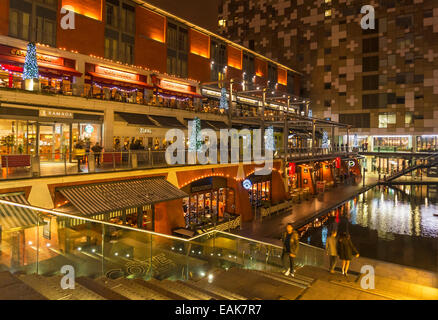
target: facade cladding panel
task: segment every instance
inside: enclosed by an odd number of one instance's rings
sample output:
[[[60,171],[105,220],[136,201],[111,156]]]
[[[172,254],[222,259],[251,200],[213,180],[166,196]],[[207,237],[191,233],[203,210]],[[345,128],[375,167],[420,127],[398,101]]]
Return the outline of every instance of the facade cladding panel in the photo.
[[[396,127],[412,134],[427,134],[434,131],[433,119],[438,118],[438,1],[434,0],[374,1],[376,17],[376,29],[366,31],[361,28],[361,7],[371,3],[359,0],[345,1],[335,0],[327,1],[243,0],[222,0],[219,9],[219,20],[225,20],[225,27],[219,27],[219,32],[224,36],[245,46],[254,46],[255,51],[303,73],[302,84],[303,93],[312,100],[311,106],[314,116],[339,120],[339,115],[369,112],[372,119],[377,119],[380,112],[396,111],[398,115]],[[369,134],[380,134],[391,133],[392,128],[378,129],[378,121],[372,121],[369,129],[365,126],[368,122],[357,121],[364,126],[356,128],[358,133]],[[405,116],[412,112],[426,120],[405,125]],[[391,93],[397,97],[393,103],[391,99],[386,99]],[[424,98],[414,99],[419,96]]]

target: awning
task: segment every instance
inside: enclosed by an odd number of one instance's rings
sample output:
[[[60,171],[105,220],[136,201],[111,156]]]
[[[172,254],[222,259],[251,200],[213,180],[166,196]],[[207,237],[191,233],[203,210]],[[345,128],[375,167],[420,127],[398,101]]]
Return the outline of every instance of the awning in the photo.
[[[0,203],[0,226],[3,232],[8,231],[14,229],[31,227],[37,225],[37,216],[36,212],[29,209],[11,205]],[[29,205],[28,201],[26,199],[23,194],[15,194],[13,195],[4,195],[0,196],[0,200],[22,204]]]
[[[186,128],[186,126],[185,126],[174,117],[160,116],[154,115],[150,115],[149,117],[154,120],[158,122],[160,126],[170,128]]]
[[[38,62],[39,72],[42,74],[60,76],[70,76],[81,77],[82,73],[79,72],[72,68],[67,67],[58,65],[44,63],[42,62]],[[18,57],[10,56],[0,55],[0,62],[11,63],[12,62],[19,66],[20,66],[21,70],[14,70],[18,72],[23,72],[22,68],[23,68],[25,60],[26,59]]]
[[[130,87],[128,86],[142,87],[147,89],[151,89],[155,88],[151,85],[147,83],[141,81],[124,79],[119,78],[101,74],[93,72],[87,72],[87,76],[88,75],[93,77],[93,81],[100,82],[113,85],[126,86]]]
[[[203,96],[195,92],[182,90],[170,90],[162,87],[158,85],[156,85],[156,87],[161,93],[174,96],[188,97],[195,98],[203,98]]]
[[[211,130],[217,131],[217,128],[213,126],[207,121],[201,119],[201,128],[204,129],[213,129]],[[191,118],[184,118],[185,121],[187,121],[187,125],[189,121],[193,121],[195,119]]]
[[[122,112],[114,112],[118,115],[125,121],[129,124],[138,125],[142,125],[147,126],[156,127],[156,124],[152,121],[150,119],[147,115],[143,114],[124,113]]]
[[[217,130],[223,129],[227,129],[229,128],[228,124],[224,123],[226,122],[218,121],[207,121],[210,125],[216,128],[217,128]]]
[[[79,212],[85,216],[92,216],[104,213],[108,213],[120,210],[136,208],[161,202],[171,201],[189,196],[161,177],[156,178],[152,178],[134,179],[97,184],[83,185],[63,188],[59,189],[60,192]]]

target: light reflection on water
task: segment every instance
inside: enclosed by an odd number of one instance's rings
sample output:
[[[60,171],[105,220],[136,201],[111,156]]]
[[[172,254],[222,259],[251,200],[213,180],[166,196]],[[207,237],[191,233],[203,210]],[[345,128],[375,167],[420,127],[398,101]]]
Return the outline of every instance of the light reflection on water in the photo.
[[[326,238],[335,215],[347,214],[351,225],[349,229],[352,239],[362,256],[366,257],[435,271],[438,271],[438,217],[433,215],[438,213],[438,186],[433,187],[421,186],[397,186],[396,188],[376,187],[348,202],[344,206],[324,217],[320,217],[319,221],[325,222],[322,226],[318,223],[310,224],[310,228],[303,235],[302,239],[306,239],[309,244],[321,247],[325,246]]]
[[[436,203],[425,203],[416,198],[410,198],[407,194],[399,199],[399,195],[392,189],[383,188],[368,191],[365,195],[361,195],[355,205],[351,206],[350,213],[350,220],[353,225],[359,225],[377,231],[380,238],[390,240],[394,239],[394,234],[434,238],[438,238],[438,217],[434,217],[434,213],[438,213],[438,207]]]

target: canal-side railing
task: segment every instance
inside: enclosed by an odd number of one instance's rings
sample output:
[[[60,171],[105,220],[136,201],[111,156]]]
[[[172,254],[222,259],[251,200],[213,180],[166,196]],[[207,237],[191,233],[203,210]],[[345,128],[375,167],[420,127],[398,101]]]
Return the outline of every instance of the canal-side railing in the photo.
[[[0,237],[0,266],[13,273],[18,272],[29,274],[49,275],[60,274],[62,268],[67,265],[74,268],[76,277],[85,276],[94,278],[111,276],[147,279],[151,278],[190,279],[200,277],[211,270],[219,268],[226,269],[233,267],[269,271],[279,271],[282,267],[282,247],[218,230],[213,230],[189,239],[185,239],[173,236],[68,214],[0,200],[3,211],[13,214],[26,213],[34,215],[33,223],[20,226],[3,227]],[[297,265],[325,266],[326,260],[324,250],[301,243],[296,261]]]

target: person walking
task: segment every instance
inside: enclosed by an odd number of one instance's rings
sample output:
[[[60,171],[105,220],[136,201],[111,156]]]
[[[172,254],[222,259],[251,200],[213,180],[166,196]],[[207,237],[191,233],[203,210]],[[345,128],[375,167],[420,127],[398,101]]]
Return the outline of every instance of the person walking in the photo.
[[[101,154],[103,149],[100,145],[99,142],[96,142],[96,143],[91,149],[95,155],[95,161],[97,162],[97,166],[100,166],[101,160]]]
[[[342,261],[342,273],[346,278],[348,273],[348,272],[351,260],[352,260],[353,256],[357,258],[360,256],[359,253],[356,248],[353,244],[351,240],[350,235],[345,232],[343,232],[340,236],[338,241],[337,250],[339,257]]]
[[[286,232],[283,233],[282,238],[283,247],[282,258],[283,263],[287,269],[284,271],[284,275],[287,276],[291,275],[293,277],[295,272],[294,267],[294,260],[298,254],[299,244],[299,235],[294,229],[291,223],[289,223],[286,228]]]
[[[338,256],[337,249],[337,232],[336,230],[332,230],[331,235],[327,238],[326,243],[326,252],[329,257],[330,264],[329,271],[330,273],[334,273],[334,272],[336,265]]]
[[[85,157],[86,153],[85,147],[82,141],[80,139],[76,144],[74,148],[74,155],[77,161],[77,169],[78,173],[82,172],[81,168],[81,164]]]

